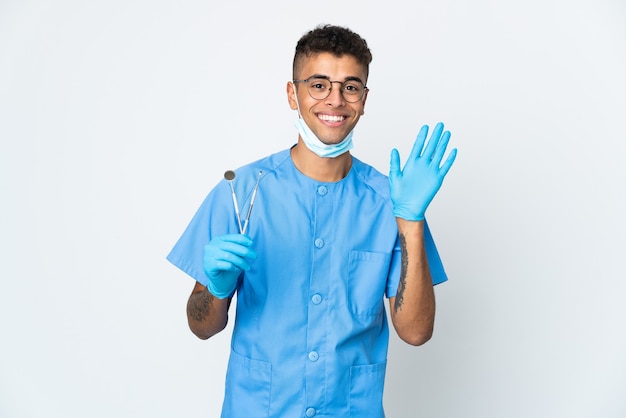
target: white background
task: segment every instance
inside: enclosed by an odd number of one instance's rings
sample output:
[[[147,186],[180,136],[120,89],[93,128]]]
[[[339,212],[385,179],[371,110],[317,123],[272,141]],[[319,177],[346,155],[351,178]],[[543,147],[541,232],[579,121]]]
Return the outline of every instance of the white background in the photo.
[[[366,38],[374,54],[366,113],[355,132],[355,155],[387,173],[390,148],[397,147],[405,158],[420,126],[444,121],[460,154],[427,215],[451,281],[437,288],[438,310],[435,337],[423,347],[409,347],[392,335],[385,398],[388,417],[592,417],[626,417],[625,235],[626,5],[622,0],[408,1],[227,2],[122,0],[76,1],[0,0],[0,194],[0,417],[217,417],[220,409],[231,328],[207,342],[196,339],[187,329],[184,307],[193,282],[164,259],[209,189],[230,169],[295,143],[294,112],[288,108],[285,91],[297,38],[320,22],[346,25]]]

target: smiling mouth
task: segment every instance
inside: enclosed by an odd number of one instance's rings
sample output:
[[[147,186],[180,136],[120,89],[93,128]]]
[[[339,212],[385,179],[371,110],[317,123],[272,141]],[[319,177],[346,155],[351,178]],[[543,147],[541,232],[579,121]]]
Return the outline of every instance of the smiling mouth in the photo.
[[[346,119],[346,117],[345,116],[337,115],[331,115],[319,114],[318,117],[319,119],[330,122],[340,122]]]

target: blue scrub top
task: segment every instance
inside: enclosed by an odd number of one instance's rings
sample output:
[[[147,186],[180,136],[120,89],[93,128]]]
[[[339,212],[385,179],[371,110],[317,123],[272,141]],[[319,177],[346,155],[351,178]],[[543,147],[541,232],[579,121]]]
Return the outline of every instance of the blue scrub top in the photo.
[[[237,291],[237,304],[222,416],[231,418],[340,416],[345,417],[384,417],[382,400],[389,331],[383,296],[395,297],[399,281],[401,257],[396,220],[393,214],[387,177],[354,157],[351,170],[345,178],[335,184],[316,181],[298,172],[290,156],[290,150],[285,150],[236,170],[235,188],[242,216],[246,214],[258,173],[262,173],[247,232],[253,240],[258,257],[240,279]],[[223,179],[209,194],[168,256],[168,260],[202,284],[208,283],[202,265],[203,248],[214,236],[239,232],[229,184]],[[429,230],[426,224],[425,244],[434,285],[448,280]]]

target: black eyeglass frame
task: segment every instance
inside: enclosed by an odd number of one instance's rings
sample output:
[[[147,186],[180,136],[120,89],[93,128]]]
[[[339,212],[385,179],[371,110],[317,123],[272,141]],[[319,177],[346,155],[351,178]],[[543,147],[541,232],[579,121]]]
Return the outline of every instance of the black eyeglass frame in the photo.
[[[294,83],[307,83],[314,79],[327,80],[330,84],[327,95],[321,98],[317,98],[312,95],[309,89],[309,84],[306,85],[309,96],[315,100],[323,100],[330,96],[332,89],[333,83],[338,83],[341,85],[340,90],[341,96],[346,102],[351,103],[356,103],[362,100],[369,88],[357,77],[349,78],[344,81],[332,81],[329,77],[317,75],[313,75],[305,79],[295,79],[291,81]],[[356,82],[360,83],[363,87],[361,94],[355,101],[348,100],[344,94],[344,84],[351,82]]]

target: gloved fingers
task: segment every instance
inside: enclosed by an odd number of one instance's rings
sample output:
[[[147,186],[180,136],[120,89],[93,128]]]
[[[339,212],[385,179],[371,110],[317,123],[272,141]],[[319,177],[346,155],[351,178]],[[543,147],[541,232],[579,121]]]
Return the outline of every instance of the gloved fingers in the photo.
[[[208,244],[223,251],[227,251],[242,257],[256,258],[257,256],[256,252],[251,248],[250,248],[253,242],[250,237],[244,234],[228,234],[217,237]]]
[[[451,135],[449,131],[445,131],[442,135],[437,144],[437,146],[432,157],[431,164],[437,168],[439,168],[449,142]]]
[[[223,258],[216,259],[213,261],[214,271],[234,271],[238,272],[243,271],[247,271],[250,269],[250,265],[248,263],[244,258],[236,256],[235,255],[226,253]]]
[[[392,181],[401,175],[400,166],[400,158],[398,150],[394,148],[391,152],[390,159],[390,164],[389,177],[391,181]]]
[[[245,270],[249,270],[250,267],[245,257],[251,258],[255,258],[257,254],[251,254],[244,249],[239,248],[231,249],[220,249],[210,245],[205,246],[204,259],[204,265],[207,270],[214,271],[233,271],[237,269]]]
[[[443,123],[439,122],[435,126],[422,154],[422,155],[427,161],[431,161],[435,154],[441,140],[444,126]]]
[[[450,169],[456,158],[457,153],[457,149],[455,148],[453,149],[452,149],[448,157],[444,163],[441,167],[439,171],[439,175],[441,178],[445,177]]]
[[[408,163],[417,159],[421,156],[428,133],[429,128],[428,125],[423,125],[420,130],[414,143],[413,147],[409,156],[406,163]]]
[[[214,242],[217,247],[221,241],[222,242],[235,243],[246,246],[250,246],[253,242],[249,236],[245,234],[226,234],[214,238],[211,242]]]
[[[219,250],[235,254],[242,257],[247,257],[256,258],[256,253],[251,247],[237,243],[233,242],[223,242],[218,246],[216,246]]]
[[[237,243],[227,242],[221,242],[219,245],[209,244],[204,248],[207,256],[215,258],[217,260],[223,260],[230,261],[233,256],[241,258],[247,258],[254,259],[258,256],[255,251],[249,247]]]
[[[251,259],[255,259],[257,256],[256,252],[250,247],[253,241],[247,235],[241,234],[229,234],[216,237],[204,247],[204,257],[205,265],[212,265],[215,270],[231,270],[233,266],[247,271],[250,267],[245,258]]]

